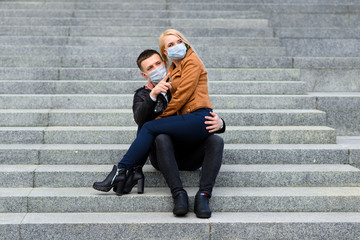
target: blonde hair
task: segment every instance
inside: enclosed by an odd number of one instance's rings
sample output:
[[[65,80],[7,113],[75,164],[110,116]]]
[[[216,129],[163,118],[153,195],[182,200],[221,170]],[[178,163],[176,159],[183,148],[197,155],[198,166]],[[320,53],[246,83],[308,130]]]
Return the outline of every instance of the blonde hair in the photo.
[[[166,65],[166,67],[169,67],[169,61],[167,55],[166,56],[164,52],[165,50],[165,37],[171,35],[177,36],[180,39],[184,42],[187,47],[191,47],[190,43],[189,42],[182,33],[177,30],[173,29],[169,29],[161,33],[161,34],[159,38],[159,46],[160,52],[164,61]]]

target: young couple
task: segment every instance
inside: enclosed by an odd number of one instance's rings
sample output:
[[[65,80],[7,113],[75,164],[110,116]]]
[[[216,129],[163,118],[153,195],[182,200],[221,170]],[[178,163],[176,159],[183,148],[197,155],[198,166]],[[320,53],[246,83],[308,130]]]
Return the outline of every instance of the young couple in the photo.
[[[148,80],[145,86],[137,90],[134,97],[133,106],[134,118],[139,127],[136,138],[125,155],[102,182],[94,182],[93,188],[100,191],[108,191],[112,189],[119,195],[129,193],[136,184],[138,185],[138,193],[144,193],[144,177],[142,169],[150,152],[150,163],[162,173],[171,191],[174,202],[173,213],[177,216],[182,216],[189,212],[187,193],[184,189],[179,174],[179,170],[193,171],[201,167],[200,187],[195,197],[194,212],[198,218],[211,218],[209,203],[215,181],[221,165],[224,145],[223,139],[213,133],[221,133],[225,131],[225,123],[213,112],[208,94],[207,73],[204,66],[185,37],[178,30],[170,29],[162,33],[159,38],[159,47],[161,55],[155,50],[146,50],[139,55],[137,63],[143,77]],[[169,67],[169,58],[172,62]]]

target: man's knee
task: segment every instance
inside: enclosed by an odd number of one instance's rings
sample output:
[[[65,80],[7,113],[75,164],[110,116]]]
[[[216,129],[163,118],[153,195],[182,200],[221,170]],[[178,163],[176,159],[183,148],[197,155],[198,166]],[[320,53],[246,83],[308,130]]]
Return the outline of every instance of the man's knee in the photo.
[[[209,147],[216,149],[221,149],[221,151],[224,147],[224,142],[223,138],[217,135],[213,135],[209,136],[206,140],[206,144],[208,148]]]
[[[156,146],[165,146],[169,144],[172,144],[171,137],[169,135],[165,134],[160,134],[156,136],[154,140]]]

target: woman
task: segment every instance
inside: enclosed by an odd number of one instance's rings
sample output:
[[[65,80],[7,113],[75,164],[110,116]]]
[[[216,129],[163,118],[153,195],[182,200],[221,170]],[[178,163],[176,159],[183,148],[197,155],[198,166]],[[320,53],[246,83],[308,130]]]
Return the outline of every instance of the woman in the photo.
[[[210,135],[204,122],[205,116],[210,116],[212,109],[208,93],[207,80],[207,73],[203,64],[191,47],[190,43],[186,39],[181,33],[173,29],[169,29],[161,34],[159,40],[159,48],[167,66],[170,64],[168,58],[173,62],[168,70],[171,83],[171,90],[172,98],[164,112],[155,120],[147,122],[143,125],[136,138],[123,158],[107,177],[103,182],[96,182],[93,187],[98,190],[103,191],[108,191],[114,187],[117,195],[123,195],[126,179],[126,172],[139,164],[147,155],[152,145],[154,138],[160,134],[167,134],[173,138],[179,143],[190,144],[199,144]],[[178,196],[180,202],[188,201],[186,192],[179,192]],[[184,207],[183,211],[179,211],[179,215],[185,215],[187,211]],[[143,180],[137,183],[143,184]]]

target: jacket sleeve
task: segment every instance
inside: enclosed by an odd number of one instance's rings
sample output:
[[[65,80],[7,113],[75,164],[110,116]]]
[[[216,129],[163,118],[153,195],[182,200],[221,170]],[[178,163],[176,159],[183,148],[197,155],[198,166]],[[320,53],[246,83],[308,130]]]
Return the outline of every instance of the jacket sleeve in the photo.
[[[198,62],[191,58],[189,59],[184,59],[185,61],[182,67],[181,79],[176,91],[173,95],[171,100],[168,105],[166,109],[158,118],[170,116],[175,114],[184,106],[195,90],[198,84],[201,72],[201,68]]]
[[[140,89],[138,90],[137,90],[134,96],[132,110],[133,108],[133,113],[135,122],[140,126],[141,126],[146,122],[152,120],[156,117],[154,113],[154,109],[156,104],[150,97],[150,96],[149,92],[144,89]]]
[[[221,119],[223,123],[223,127],[217,131],[213,133],[217,134],[220,134],[225,132],[226,130],[226,126],[225,122],[221,117]]]

